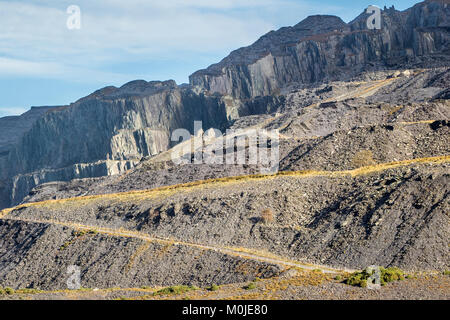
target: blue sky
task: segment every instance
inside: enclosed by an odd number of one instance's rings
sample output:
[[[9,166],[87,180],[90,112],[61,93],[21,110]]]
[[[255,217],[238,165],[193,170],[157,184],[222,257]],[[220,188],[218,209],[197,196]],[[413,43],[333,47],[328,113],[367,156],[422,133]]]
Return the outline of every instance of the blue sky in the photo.
[[[368,5],[389,6],[394,5],[399,11],[415,5],[419,0],[333,0],[142,0],[24,0],[16,1],[0,0],[0,116],[21,114],[33,106],[64,105],[107,85],[119,86],[134,79],[157,80],[175,79],[178,83],[187,82],[190,74],[222,59],[232,50],[251,44],[268,31],[295,24],[312,14],[331,14],[339,16],[347,22],[359,15]],[[77,5],[81,10],[81,30],[69,30],[65,24],[69,16],[66,9],[71,5]]]

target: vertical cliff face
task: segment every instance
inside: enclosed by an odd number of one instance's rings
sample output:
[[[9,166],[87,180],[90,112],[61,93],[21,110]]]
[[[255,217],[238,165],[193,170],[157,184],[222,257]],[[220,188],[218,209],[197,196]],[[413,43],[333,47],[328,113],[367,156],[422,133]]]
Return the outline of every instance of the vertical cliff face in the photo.
[[[21,142],[10,154],[9,161],[12,172],[31,172],[42,168],[51,169],[65,167],[75,163],[88,163],[100,160],[138,160],[144,156],[154,155],[169,148],[169,133],[176,128],[192,128],[194,120],[203,120],[206,125],[223,125],[226,120],[225,111],[221,106],[219,98],[198,95],[188,90],[181,90],[171,82],[160,87],[140,81],[128,84],[119,89],[113,91],[109,88],[99,91],[67,107],[49,112],[43,117],[26,133]],[[140,88],[141,92],[132,91]]]
[[[77,178],[94,177],[119,173],[132,167],[143,157],[155,155],[171,147],[170,133],[177,128],[184,128],[193,132],[194,120],[201,120],[205,128],[223,128],[228,120],[231,105],[221,96],[209,96],[193,91],[189,88],[179,88],[174,81],[158,82],[133,81],[120,88],[108,87],[94,93],[69,106],[51,109],[42,114],[28,127],[23,130],[21,137],[9,145],[9,149],[1,159],[1,178],[3,189],[3,206],[14,205],[21,201],[33,187],[41,183],[58,180],[66,181]]]
[[[53,109],[53,107],[32,107],[29,111],[20,116],[12,116],[0,118],[0,209],[9,205],[9,198],[10,190],[8,182],[8,169],[10,166],[9,157],[11,152],[20,141],[23,136],[29,131],[38,120],[40,118],[44,116],[48,111]]]
[[[382,10],[382,30],[368,30],[366,22],[370,14],[364,13],[348,24],[333,16],[315,16],[309,17],[295,26],[268,33],[251,46],[236,50],[219,63],[194,73],[190,78],[191,84],[202,87],[211,92],[231,95],[244,100],[262,96],[274,95],[291,83],[307,84],[327,80],[345,79],[365,70],[398,67],[405,63],[411,64],[415,63],[419,64],[425,60],[433,59],[442,62],[439,53],[449,49],[450,6],[447,1],[425,1],[408,10],[401,12],[391,8]]]

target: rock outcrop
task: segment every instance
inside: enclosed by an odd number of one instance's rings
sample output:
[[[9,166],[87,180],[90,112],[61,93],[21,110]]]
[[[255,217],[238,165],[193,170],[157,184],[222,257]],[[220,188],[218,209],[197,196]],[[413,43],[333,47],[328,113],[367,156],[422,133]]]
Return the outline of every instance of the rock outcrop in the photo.
[[[277,95],[293,83],[307,84],[324,81],[349,78],[363,71],[398,68],[406,65],[441,64],[448,65],[448,53],[450,40],[449,27],[450,6],[447,1],[425,1],[403,12],[392,9],[386,9],[381,12],[382,20],[381,30],[368,30],[366,22],[370,14],[364,13],[348,24],[334,16],[311,16],[294,26],[270,32],[262,37],[251,46],[239,49],[233,52],[219,63],[194,73],[190,78],[190,84],[201,87],[211,92],[226,94],[245,100],[257,97]]]
[[[19,143],[24,134],[30,130],[36,121],[48,111],[52,109],[52,107],[32,107],[29,111],[20,116],[12,116],[0,118],[0,209],[10,205],[10,192],[8,179],[9,175],[6,169],[8,165],[8,158],[15,145]]]
[[[119,88],[108,87],[98,91],[68,106],[50,109],[40,109],[40,113],[26,123],[23,130],[18,130],[15,140],[4,140],[2,146],[4,150],[0,159],[0,177],[3,188],[1,207],[18,204],[34,186],[51,181],[66,181],[78,178],[95,177],[119,173],[131,168],[144,157],[153,156],[173,146],[170,135],[173,130],[180,128],[188,129],[192,133],[195,120],[203,121],[204,127],[223,128],[231,116],[228,111],[232,110],[233,103],[220,96],[207,96],[200,92],[196,92],[188,88],[179,88],[174,81],[158,82],[133,81]],[[18,120],[32,118],[26,114]],[[2,122],[11,122],[11,119],[2,119]],[[32,109],[33,114],[38,112]]]

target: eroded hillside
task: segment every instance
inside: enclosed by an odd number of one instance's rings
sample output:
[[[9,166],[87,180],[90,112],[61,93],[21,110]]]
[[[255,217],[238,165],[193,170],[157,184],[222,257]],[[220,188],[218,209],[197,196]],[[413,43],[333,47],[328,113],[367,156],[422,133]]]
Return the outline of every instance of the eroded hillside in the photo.
[[[450,269],[449,241],[450,237],[449,195],[450,153],[450,125],[448,31],[449,7],[445,1],[425,1],[401,13],[392,8],[383,10],[383,30],[364,30],[365,13],[347,25],[339,17],[312,16],[295,26],[268,33],[250,47],[241,48],[217,64],[193,74],[190,85],[177,86],[173,81],[158,82],[134,81],[119,88],[107,87],[65,107],[39,109],[14,119],[0,119],[8,138],[0,138],[0,208],[7,208],[0,212],[0,287],[35,289],[32,293],[54,298],[72,294],[97,298],[153,298],[167,295],[157,290],[164,286],[186,285],[177,297],[216,298],[335,298],[376,297],[365,289],[351,287],[336,280],[369,266],[398,267],[411,275],[403,284],[388,285],[378,297],[416,298],[425,292],[425,298],[449,297],[448,276],[438,275]],[[279,139],[279,172],[261,175],[261,165],[249,164],[249,144],[225,146],[222,139],[244,136],[252,130],[265,130],[266,138],[276,132]],[[212,145],[222,152],[243,151],[246,164],[177,164],[172,160],[195,159],[195,151],[210,154]],[[100,290],[65,292],[69,267],[78,266],[82,287]],[[218,128],[225,134],[201,137],[201,146],[194,145],[199,135],[193,128],[195,120],[203,121],[203,129]],[[191,139],[178,144],[170,139],[174,129],[186,128]],[[229,291],[204,292],[192,286],[207,287],[220,284]],[[270,145],[257,144],[257,153],[275,147],[270,137]],[[193,154],[179,152],[184,146],[194,146]],[[251,281],[256,294],[245,293]],[[432,285],[423,286],[430,276]],[[23,289],[19,295],[32,294]]]

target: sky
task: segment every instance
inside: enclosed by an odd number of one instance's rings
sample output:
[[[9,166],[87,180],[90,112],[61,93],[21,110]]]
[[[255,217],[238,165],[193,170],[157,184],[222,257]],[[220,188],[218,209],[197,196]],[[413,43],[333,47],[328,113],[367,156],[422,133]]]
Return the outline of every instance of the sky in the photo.
[[[418,0],[266,0],[40,0],[0,0],[0,117],[21,114],[33,106],[66,105],[101,88],[111,85],[120,86],[127,82],[138,79],[151,80],[175,80],[178,84],[187,83],[190,74],[220,61],[232,51],[240,47],[250,45],[267,32],[296,24],[308,16],[315,14],[327,14],[340,16],[346,22],[351,21],[370,5],[391,6],[403,11],[420,1]],[[74,5],[80,9],[78,20],[77,13],[67,9]]]

